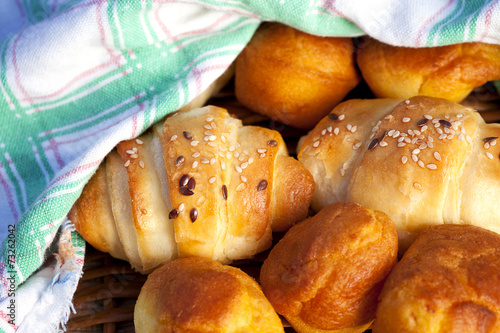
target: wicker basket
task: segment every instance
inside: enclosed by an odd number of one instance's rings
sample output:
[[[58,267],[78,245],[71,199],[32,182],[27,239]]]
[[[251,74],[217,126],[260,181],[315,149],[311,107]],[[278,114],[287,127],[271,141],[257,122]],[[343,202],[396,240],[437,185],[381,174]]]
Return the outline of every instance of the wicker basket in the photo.
[[[68,332],[122,333],[135,332],[133,321],[133,314],[135,302],[147,277],[133,271],[128,263],[114,258],[109,255],[98,251],[88,245],[84,268],[84,273],[73,300],[76,311],[70,318],[66,326]],[[214,97],[208,103],[226,108],[229,112],[238,116],[245,125],[253,124],[277,130],[282,134],[291,155],[295,155],[298,139],[307,132],[286,126],[254,113],[241,106],[234,97],[231,81],[227,87]],[[487,122],[500,122],[500,97],[493,85],[488,84],[475,90],[462,104],[478,110]],[[258,280],[261,264],[268,253],[264,252],[250,261],[242,261],[234,264]],[[355,98],[361,96],[365,98],[373,97],[366,86],[362,84],[346,97],[346,99]],[[295,331],[283,320],[286,333]],[[276,240],[281,235],[276,235]]]

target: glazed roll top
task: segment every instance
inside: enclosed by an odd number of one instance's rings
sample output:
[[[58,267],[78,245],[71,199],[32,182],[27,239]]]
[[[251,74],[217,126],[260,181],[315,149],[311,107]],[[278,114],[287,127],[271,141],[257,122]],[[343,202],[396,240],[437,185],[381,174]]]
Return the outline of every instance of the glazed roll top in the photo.
[[[500,232],[500,213],[493,198],[500,197],[500,145],[496,145],[500,132],[500,125],[485,123],[477,112],[450,101],[428,97],[415,97],[405,101],[388,99],[370,100],[352,100],[342,104],[320,122],[316,128],[305,138],[298,159],[312,172],[317,187],[312,203],[314,209],[318,210],[332,202],[344,200],[355,202],[367,207],[385,212],[397,226],[401,249],[406,249],[420,232],[430,225],[449,223],[459,224],[463,223],[472,224]]]

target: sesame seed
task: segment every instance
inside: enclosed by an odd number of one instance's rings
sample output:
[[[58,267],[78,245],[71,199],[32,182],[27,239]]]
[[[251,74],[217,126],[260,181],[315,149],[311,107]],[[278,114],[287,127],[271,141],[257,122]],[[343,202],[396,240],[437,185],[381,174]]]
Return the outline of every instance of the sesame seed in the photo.
[[[211,165],[215,164],[216,160],[215,158],[211,158],[210,161],[210,165]]]
[[[211,141],[215,141],[217,137],[214,135],[210,135],[212,136],[209,136],[208,140]]]
[[[460,133],[458,137],[458,140],[461,141],[465,141],[465,135],[464,137],[463,133]]]
[[[422,135],[420,134],[422,133],[418,130],[414,130],[413,133],[418,136]]]
[[[248,164],[252,164],[254,160],[254,159],[250,157],[248,160]]]
[[[434,127],[437,128],[438,128],[442,125],[438,122],[436,122],[435,124],[434,122]]]
[[[378,138],[374,138],[376,139],[373,139],[370,143],[368,147],[368,150],[370,150],[376,147],[378,143],[379,139],[378,141]]]
[[[204,139],[204,141],[207,141],[205,142],[209,141],[209,136],[205,136]]]
[[[472,144],[472,138],[468,135],[466,135],[466,141],[471,144]]]
[[[384,119],[389,120],[393,117],[390,113],[389,115],[385,116]]]
[[[183,157],[182,155],[178,157],[175,162],[175,166],[179,166],[183,164],[184,164],[185,160],[184,155]]]
[[[192,164],[192,168],[196,168],[198,166],[198,162],[196,161],[195,160]]]
[[[243,170],[246,169],[247,165],[248,167],[248,162],[245,162],[240,165],[240,166]]]
[[[208,179],[210,180],[208,180],[210,184],[212,184],[216,181],[216,177],[215,176],[210,178]]]
[[[340,172],[341,176],[345,176],[345,169],[341,168],[340,167]]]
[[[439,133],[437,134],[443,134],[444,133],[442,129],[438,128],[435,130]]]
[[[401,161],[403,164],[406,164],[408,160],[407,156],[402,156]]]
[[[418,190],[422,190],[423,189],[421,185],[419,183],[415,183],[414,182],[413,187]]]
[[[257,152],[260,154],[266,153],[267,151],[267,149],[259,148],[261,149],[257,149]]]
[[[344,162],[342,166],[343,169],[346,170],[348,169],[348,162]]]
[[[342,113],[340,116],[339,114],[338,120],[343,120],[345,117],[344,113],[343,115]]]
[[[351,132],[354,133],[357,131],[357,126],[352,126],[351,128]]]
[[[239,184],[236,189],[237,192],[240,192],[246,189],[247,186],[246,183],[243,182]]]
[[[241,175],[240,178],[242,182],[247,182],[247,178],[245,176]]]
[[[198,212],[196,208],[193,208],[190,212],[190,218],[192,222],[195,222],[198,216]]]
[[[408,104],[406,105],[410,104],[410,100],[405,100],[405,104]]]
[[[173,140],[177,139],[177,135],[173,135],[170,140],[171,141],[175,141]]]
[[[143,161],[141,159],[139,162],[139,166],[144,169],[145,165]]]
[[[211,130],[213,128],[208,124],[206,125],[203,126],[203,127],[208,130]]]
[[[236,150],[233,154],[235,158],[238,158],[240,155],[241,154],[237,151]]]
[[[235,150],[235,147],[231,145],[229,148],[229,151],[232,152]]]
[[[435,123],[439,123],[439,119],[434,119],[433,118],[432,123],[437,124]]]
[[[420,160],[416,163],[422,168],[426,167],[425,166],[424,162],[421,160]]]
[[[266,155],[267,154],[264,153],[260,154],[260,158],[264,158]]]
[[[249,153],[245,148],[243,151],[243,154],[248,155],[249,155]]]
[[[225,162],[223,161],[221,161],[221,166],[222,170],[225,170]]]
[[[392,129],[388,131],[387,135],[391,137],[394,135],[395,131],[396,130]]]
[[[411,143],[412,140],[408,137],[404,137],[404,141],[407,143]]]
[[[428,141],[427,144],[427,145],[429,148],[433,148],[433,142],[432,141]]]
[[[441,119],[440,118],[439,122],[441,125],[448,128],[452,126],[452,125],[449,121]]]
[[[441,140],[446,138],[448,136],[446,134],[442,134],[437,138]]]
[[[437,169],[437,165],[433,164],[428,164],[425,166],[429,169],[433,170]]]
[[[463,117],[463,114],[461,113],[459,114],[457,114],[456,117],[459,118]]]
[[[315,141],[312,146],[316,148],[320,145],[320,141]]]
[[[267,180],[263,180],[261,181],[260,181],[257,187],[257,190],[260,191],[261,191],[267,188],[268,184]]]
[[[396,130],[393,135],[393,138],[396,138],[400,136],[400,131]]]
[[[126,150],[126,153],[129,154],[135,154],[135,151],[131,150]]]
[[[338,135],[340,130],[337,126],[333,131],[334,134],[337,135]]]
[[[327,129],[328,132],[332,133],[333,129],[334,128],[330,125],[328,125],[326,129]]]
[[[325,135],[327,131],[326,129],[323,129],[321,133],[323,135]]]
[[[491,159],[493,159],[494,158],[492,154],[490,152],[486,152],[486,156]]]
[[[351,124],[347,124],[346,128],[347,128],[348,131],[351,131],[352,125]]]
[[[208,117],[204,120],[207,122],[211,122],[214,118],[211,116]]]
[[[240,166],[236,165],[235,168],[238,173],[241,173],[242,172],[242,168]]]
[[[417,148],[413,150],[412,153],[412,154],[416,155],[420,153],[421,152],[420,149]]]
[[[224,143],[226,143],[226,139],[224,134],[222,134],[221,137],[221,141]]]
[[[491,146],[495,146],[497,142],[496,140],[495,140],[491,142],[490,145]]]
[[[404,117],[402,120],[402,122],[406,123],[411,121],[411,118],[409,117]]]
[[[428,128],[427,124],[426,126],[425,124],[423,127],[422,125],[421,132],[422,132],[426,131]]]
[[[450,118],[450,115],[446,114],[448,115],[445,115],[445,118],[448,119]]]
[[[372,129],[372,132],[376,132],[380,129],[379,128],[378,126],[374,126]]]
[[[412,155],[412,159],[415,163],[416,162],[418,161],[418,157],[416,155]]]
[[[334,120],[339,120],[339,116],[334,113],[331,113],[328,115],[329,119]]]
[[[401,148],[406,146],[406,143],[402,142],[399,142],[397,146],[397,147]]]
[[[198,152],[196,152],[192,154],[192,157],[196,158],[200,156],[201,154]]]
[[[427,143],[423,143],[418,147],[420,150],[424,150],[423,149],[427,148],[428,144],[427,146]]]
[[[138,154],[133,154],[129,156],[129,157],[133,159],[137,159],[139,157]]]
[[[354,149],[355,150],[359,149],[362,144],[362,142],[359,142],[355,144],[351,147]]]
[[[195,146],[200,142],[198,141],[191,141],[190,145],[191,143],[191,146]]]
[[[208,164],[209,162],[210,161],[206,158],[203,158],[199,161],[204,164]]]
[[[221,189],[222,191],[222,195],[225,201],[226,199],[227,201],[228,196],[227,189],[226,185],[222,185]]]
[[[434,153],[434,158],[439,161],[441,161],[441,156],[436,150]]]
[[[451,140],[454,136],[455,135],[451,134],[447,136],[447,139]]]
[[[388,145],[388,143],[384,141],[382,141],[378,144],[382,147],[384,147]]]
[[[215,122],[211,122],[211,126],[214,130],[215,129],[217,128]]]
[[[245,155],[241,154],[238,159],[241,163],[245,158]]]
[[[185,205],[184,203],[181,203],[179,206],[178,210],[181,212],[184,211]]]
[[[169,213],[169,219],[174,219],[178,218],[179,214],[179,210],[177,209],[172,209]]]
[[[130,164],[130,160],[127,160],[124,165],[126,167],[128,167]]]
[[[218,145],[214,142],[209,142],[206,144],[212,147],[216,147]]]
[[[137,144],[142,145],[144,142],[140,139],[138,138],[135,140]]]

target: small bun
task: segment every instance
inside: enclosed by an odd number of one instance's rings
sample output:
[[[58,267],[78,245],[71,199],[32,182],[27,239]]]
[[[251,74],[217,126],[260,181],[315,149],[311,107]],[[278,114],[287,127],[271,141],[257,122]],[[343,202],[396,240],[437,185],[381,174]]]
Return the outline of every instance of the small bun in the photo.
[[[272,250],[262,266],[260,280],[264,293],[278,313],[282,314],[298,332],[348,332],[362,332],[368,328],[374,318],[378,295],[386,278],[397,259],[398,242],[396,229],[387,216],[383,213],[364,208],[356,204],[339,202],[326,207],[313,217],[293,227]]]
[[[373,332],[389,333],[394,332],[425,332],[429,333],[446,332],[500,332],[500,235],[482,228],[469,225],[441,225],[428,228],[411,246],[389,276],[380,296],[381,301],[377,309]]]
[[[500,79],[500,45],[477,43],[468,43],[428,48],[418,48],[398,47],[385,44],[373,39],[367,39],[361,45],[358,52],[357,61],[363,77],[375,95],[379,97],[400,98],[405,99],[419,95],[443,98],[458,102],[464,99],[475,88],[484,84],[488,81]]]
[[[336,105],[359,83],[360,78],[355,67],[353,41],[349,38],[321,37],[308,34],[278,23],[266,23],[261,26],[250,42],[236,60],[235,79],[235,91],[236,97],[241,104],[254,111],[286,124],[299,128],[310,129]]]
[[[187,332],[193,333],[200,332],[280,332],[284,331],[281,321],[255,281],[244,272],[234,267],[223,265],[211,259],[195,257],[189,257],[176,260],[163,266],[152,273],[142,288],[135,308],[134,319],[136,332],[174,332],[178,333]]]

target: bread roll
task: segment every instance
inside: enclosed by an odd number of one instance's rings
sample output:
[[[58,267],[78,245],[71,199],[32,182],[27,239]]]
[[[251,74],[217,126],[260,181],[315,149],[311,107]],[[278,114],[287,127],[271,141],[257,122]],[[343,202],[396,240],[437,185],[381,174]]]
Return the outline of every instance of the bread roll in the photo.
[[[283,231],[306,216],[314,188],[312,176],[298,161],[288,155],[285,143],[278,132],[260,127],[242,126],[241,121],[230,116],[225,109],[210,106],[176,114],[138,139],[121,142],[106,160],[86,187],[69,214],[76,228],[89,243],[101,251],[108,251],[115,257],[128,259],[136,270],[145,273],[177,257],[196,256],[211,258],[224,263],[249,257],[271,247],[272,230]]]
[[[325,37],[316,36],[305,33],[279,23],[266,23],[261,26],[252,39],[236,60],[235,79],[235,89],[236,97],[241,104],[256,112],[283,123],[299,128],[310,129],[336,105],[359,83],[360,79],[355,67],[353,42],[350,38]]]
[[[406,99],[414,96],[421,95],[443,98],[458,102],[462,101],[475,87],[479,87],[487,82],[500,79],[500,45],[477,43],[467,43],[436,47],[417,48],[399,47],[388,45],[373,39],[368,39],[360,46],[357,57],[357,61],[363,77],[373,92],[377,97]]]
[[[298,332],[364,332],[370,325],[374,318],[378,295],[386,278],[397,259],[397,233],[395,227],[384,213],[366,209],[356,204],[339,202],[326,207],[313,217],[302,222],[290,229],[272,250],[262,266],[260,280],[264,293],[278,313],[282,314]]]
[[[373,333],[409,332],[426,332],[430,333],[447,332],[500,332],[500,235],[475,226],[465,225],[442,225],[430,227],[411,246],[389,276],[382,291],[373,329]]]
[[[312,174],[317,185],[312,202],[313,209],[318,210],[333,202],[346,201],[358,203],[365,207],[385,212],[395,224],[398,232],[402,253],[427,226],[442,224],[471,224],[483,227],[500,233],[500,212],[495,198],[500,198],[500,147],[497,143],[500,132],[500,124],[486,124],[477,112],[448,100],[422,96],[403,101],[394,99],[352,100],[339,105],[312,130],[304,140],[298,158]]]
[[[135,307],[134,320],[136,332],[141,333],[173,332],[177,333],[234,332],[269,332],[284,332],[281,321],[269,302],[265,297],[256,281],[242,271],[234,267],[223,265],[217,262],[206,258],[191,257],[176,260],[163,266],[152,273],[142,288]]]

